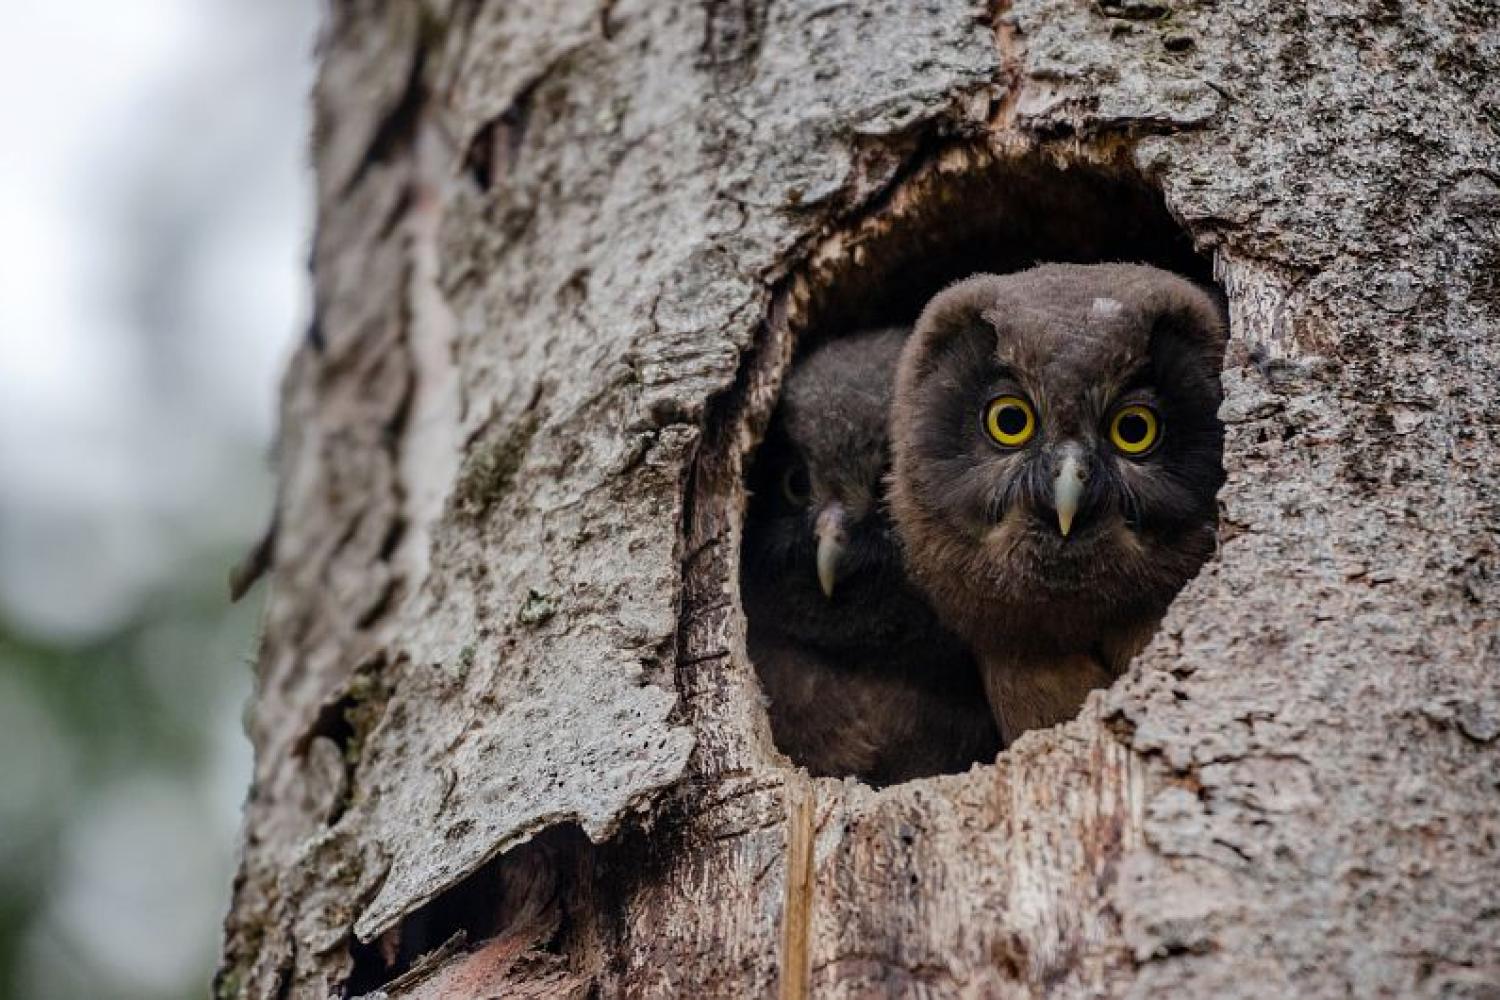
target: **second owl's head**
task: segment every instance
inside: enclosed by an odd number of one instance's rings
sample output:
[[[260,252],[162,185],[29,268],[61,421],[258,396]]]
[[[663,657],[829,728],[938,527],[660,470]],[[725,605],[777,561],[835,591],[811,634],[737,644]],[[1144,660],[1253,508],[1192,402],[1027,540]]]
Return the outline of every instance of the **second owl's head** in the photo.
[[[914,572],[940,604],[967,604],[953,611],[982,616],[986,593],[1004,608],[1054,611],[1073,620],[1135,615],[1168,602],[1213,550],[1217,490],[1223,482],[1220,372],[1225,342],[1224,323],[1213,299],[1188,281],[1158,269],[1134,265],[1053,265],[1004,276],[980,275],[954,285],[929,302],[902,354],[892,418],[892,502]]]
[[[839,647],[891,644],[931,633],[931,612],[907,581],[881,487],[889,465],[888,422],[897,364],[907,331],[890,328],[841,337],[817,346],[795,364],[749,476],[750,496],[742,555],[742,585],[748,610],[805,642]]]

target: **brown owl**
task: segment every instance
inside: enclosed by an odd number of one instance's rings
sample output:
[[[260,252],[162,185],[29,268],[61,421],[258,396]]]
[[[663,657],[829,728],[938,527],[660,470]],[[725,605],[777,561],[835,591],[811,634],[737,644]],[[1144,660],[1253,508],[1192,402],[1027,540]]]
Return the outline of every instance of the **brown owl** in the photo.
[[[891,503],[909,570],[948,626],[974,646],[996,721],[1007,744],[1027,730],[1073,717],[1091,689],[1109,684],[1149,637],[1170,602],[1215,550],[1217,492],[1223,481],[1220,373],[1226,336],[1219,308],[1206,293],[1180,277],[1144,265],[1047,265],[1004,276],[978,275],[950,287],[928,304],[900,359],[892,423]]]
[[[742,550],[741,588],[748,625],[748,647],[768,698],[770,721],[778,748],[815,775],[854,775],[878,785],[928,774],[959,771],[979,760],[991,760],[1000,747],[975,664],[963,643],[940,626],[928,604],[908,580],[882,491],[889,465],[888,424],[896,365],[907,331],[887,329],[829,341],[795,365],[750,476],[751,497]]]

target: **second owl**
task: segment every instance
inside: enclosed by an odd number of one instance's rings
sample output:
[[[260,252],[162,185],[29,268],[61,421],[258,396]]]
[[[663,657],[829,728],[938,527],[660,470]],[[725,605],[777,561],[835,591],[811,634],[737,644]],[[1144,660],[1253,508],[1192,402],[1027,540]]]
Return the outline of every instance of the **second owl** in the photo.
[[[972,657],[961,642],[944,628],[907,578],[886,506],[883,479],[889,465],[887,429],[896,364],[907,331],[890,329],[837,339],[811,353],[794,368],[750,478],[751,500],[742,552],[741,586],[748,623],[748,647],[767,695],[772,733],[780,749],[815,775],[856,775],[877,785],[961,769],[995,756],[998,739]]]

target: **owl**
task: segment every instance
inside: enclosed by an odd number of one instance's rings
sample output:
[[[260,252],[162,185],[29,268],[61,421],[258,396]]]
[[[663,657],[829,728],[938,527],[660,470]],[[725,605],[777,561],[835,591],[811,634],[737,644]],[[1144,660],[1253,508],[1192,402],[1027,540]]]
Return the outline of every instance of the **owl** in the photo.
[[[1146,265],[1047,265],[1004,276],[976,275],[945,290],[927,305],[900,358],[891,426],[893,460],[889,492],[908,570],[947,626],[972,645],[1003,740],[1074,716],[1091,689],[1109,684],[1147,640],[1172,599],[1216,549],[1217,492],[1223,482],[1220,378],[1227,331],[1215,301],[1189,281]]]
[[[941,626],[929,605],[908,579],[885,502],[883,481],[889,467],[888,427],[896,365],[907,331],[886,329],[833,340],[810,354],[793,368],[749,479],[751,495],[742,547],[741,591],[748,629],[748,649],[766,693],[773,736],[779,749],[815,775],[853,775],[880,786],[927,774],[959,771],[998,752],[998,737],[973,658],[963,643]]]

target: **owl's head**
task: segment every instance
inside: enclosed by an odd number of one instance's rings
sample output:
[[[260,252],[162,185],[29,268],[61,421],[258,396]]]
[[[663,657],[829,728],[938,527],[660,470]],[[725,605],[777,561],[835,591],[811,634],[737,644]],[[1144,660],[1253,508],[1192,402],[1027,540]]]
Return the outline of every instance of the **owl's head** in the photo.
[[[883,480],[890,463],[887,421],[904,330],[885,330],[841,338],[817,348],[793,367],[749,480],[751,495],[743,554],[743,584],[748,612],[814,645],[845,646],[898,642],[932,625],[931,612],[907,580],[893,526],[886,510]]]
[[[1099,632],[1157,616],[1214,550],[1217,491],[1223,482],[1220,372],[1225,342],[1224,323],[1212,298],[1186,280],[1153,268],[1134,265],[1045,265],[1007,276],[979,275],[952,286],[929,302],[901,357],[892,422],[892,505],[906,541],[909,567],[949,623],[972,641],[1029,636],[1056,644],[1096,642]]]

